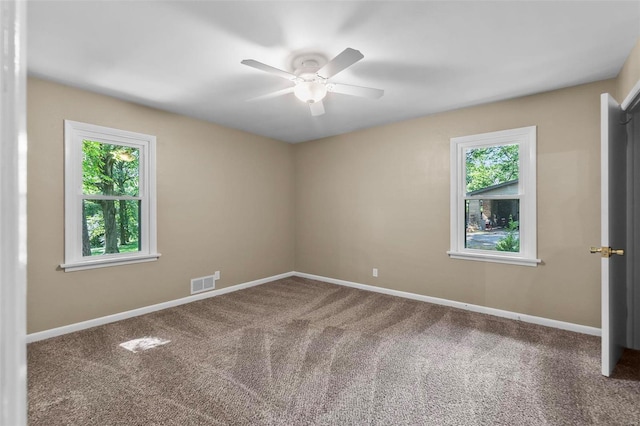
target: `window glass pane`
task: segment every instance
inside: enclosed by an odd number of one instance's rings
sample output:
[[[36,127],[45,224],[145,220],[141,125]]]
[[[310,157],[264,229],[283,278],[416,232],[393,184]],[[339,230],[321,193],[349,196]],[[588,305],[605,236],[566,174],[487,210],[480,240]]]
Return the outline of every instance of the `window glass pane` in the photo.
[[[83,193],[93,195],[119,195],[138,196],[139,174],[139,149],[127,146],[107,144],[95,141],[83,140],[82,146],[83,154],[82,173]]]
[[[467,195],[477,195],[488,194],[495,195],[516,194],[518,190],[519,168],[519,144],[513,144],[509,145],[502,145],[479,148],[465,149],[465,173],[466,191]]]
[[[83,200],[82,217],[82,256],[91,256],[116,253],[135,252],[140,251],[140,223],[139,218],[141,201],[137,200]]]
[[[516,199],[496,200],[490,200],[466,199],[465,204],[465,248],[472,249],[512,252],[520,252],[519,212],[520,200]]]

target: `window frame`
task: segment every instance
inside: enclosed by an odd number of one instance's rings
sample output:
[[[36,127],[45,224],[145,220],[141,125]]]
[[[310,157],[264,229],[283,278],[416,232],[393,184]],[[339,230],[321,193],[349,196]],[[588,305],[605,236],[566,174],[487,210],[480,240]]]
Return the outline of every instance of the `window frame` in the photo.
[[[537,126],[519,128],[459,137],[450,138],[450,158],[451,170],[450,193],[450,250],[446,252],[450,258],[457,259],[503,263],[526,266],[537,266],[541,261],[537,256],[536,154]],[[500,196],[478,197],[478,199],[519,199],[519,226],[520,252],[505,252],[465,248],[465,208],[466,200],[472,198],[466,194],[466,163],[465,150],[471,148],[483,148],[493,146],[519,144],[519,165],[518,194]]]
[[[59,266],[67,272],[152,261],[156,260],[161,256],[157,251],[156,186],[156,136],[127,131],[68,120],[64,120],[65,159],[65,200],[64,204],[65,226],[65,262]],[[139,166],[138,197],[127,197],[140,200],[140,251],[132,252],[108,254],[92,257],[82,256],[82,200],[101,198],[83,193],[82,179],[83,140],[90,140],[112,145],[128,146],[139,149]]]

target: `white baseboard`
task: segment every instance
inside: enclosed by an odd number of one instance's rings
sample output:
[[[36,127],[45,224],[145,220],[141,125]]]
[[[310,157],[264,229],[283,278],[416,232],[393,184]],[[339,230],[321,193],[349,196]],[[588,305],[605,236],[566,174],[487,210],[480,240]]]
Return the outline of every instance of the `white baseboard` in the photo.
[[[596,336],[601,336],[601,328],[587,326],[540,317],[492,308],[466,303],[395,290],[337,279],[294,271],[293,275],[300,277],[317,280],[339,285],[345,286],[416,300],[457,308],[480,313],[526,322],[579,333]]]
[[[294,276],[294,271],[285,273],[252,281],[235,285],[228,287],[165,302],[110,315],[68,325],[34,333],[28,334],[26,339],[27,343],[30,343],[86,329],[130,318],[192,302],[240,290],[259,285],[280,279]]]
[[[256,286],[280,279],[296,276],[390,295],[441,305],[541,325],[596,336],[601,336],[601,330],[597,328],[524,314],[439,298],[427,296],[326,277],[293,271],[285,273],[194,295],[140,308],[51,329],[26,335],[26,342],[30,343],[74,332],[118,321],[192,302]]]

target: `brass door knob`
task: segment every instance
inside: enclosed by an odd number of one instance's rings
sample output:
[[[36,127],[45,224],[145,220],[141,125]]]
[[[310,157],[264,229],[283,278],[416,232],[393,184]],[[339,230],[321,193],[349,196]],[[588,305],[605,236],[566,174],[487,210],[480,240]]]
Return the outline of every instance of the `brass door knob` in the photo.
[[[590,250],[591,253],[601,253],[602,257],[607,258],[611,257],[614,254],[621,256],[625,255],[624,254],[624,250],[622,249],[613,249],[610,247],[591,247]]]

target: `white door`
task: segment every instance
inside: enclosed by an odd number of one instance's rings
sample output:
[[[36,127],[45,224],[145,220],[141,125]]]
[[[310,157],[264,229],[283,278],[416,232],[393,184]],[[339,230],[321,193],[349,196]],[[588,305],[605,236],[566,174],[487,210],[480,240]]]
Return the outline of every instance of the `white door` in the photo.
[[[601,94],[601,248],[591,250],[601,252],[602,330],[602,375],[610,376],[621,355],[625,345],[627,316],[626,287],[626,258],[624,254],[626,242],[627,208],[626,204],[627,176],[627,139],[621,106],[608,94]]]

